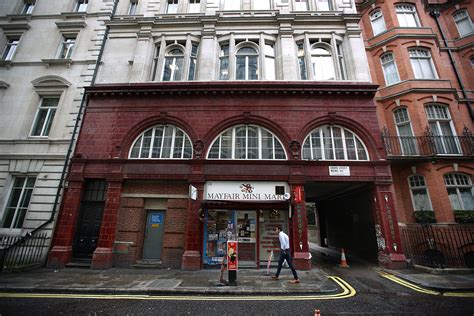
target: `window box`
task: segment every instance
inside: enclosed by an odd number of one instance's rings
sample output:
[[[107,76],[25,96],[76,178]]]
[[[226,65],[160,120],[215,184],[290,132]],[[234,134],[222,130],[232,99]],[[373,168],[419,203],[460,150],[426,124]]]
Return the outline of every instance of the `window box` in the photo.
[[[415,218],[417,223],[436,223],[434,211],[430,210],[426,210],[422,211],[415,211],[414,214]]]
[[[457,223],[474,223],[474,210],[454,210],[454,216]]]

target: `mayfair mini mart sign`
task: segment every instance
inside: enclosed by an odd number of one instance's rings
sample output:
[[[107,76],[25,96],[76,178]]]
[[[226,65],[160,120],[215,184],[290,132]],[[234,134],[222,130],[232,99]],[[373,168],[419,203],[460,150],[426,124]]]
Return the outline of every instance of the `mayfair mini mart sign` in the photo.
[[[289,187],[286,182],[266,182],[262,181],[248,182],[244,181],[240,182],[236,181],[209,181],[205,183],[204,192],[205,200],[246,201],[285,201],[290,198]]]

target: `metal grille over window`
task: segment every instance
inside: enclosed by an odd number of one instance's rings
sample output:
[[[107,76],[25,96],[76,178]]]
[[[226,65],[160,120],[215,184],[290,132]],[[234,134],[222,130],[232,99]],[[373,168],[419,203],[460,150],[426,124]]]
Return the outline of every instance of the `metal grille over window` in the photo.
[[[147,130],[138,137],[132,146],[129,157],[132,159],[190,159],[192,156],[192,145],[190,139],[186,133],[178,127],[170,125],[158,125]]]
[[[425,107],[428,120],[431,131],[433,134],[434,143],[437,154],[460,154],[461,152],[459,140],[455,133],[454,127],[452,123],[448,109],[446,106],[436,104],[432,104]]]
[[[303,159],[310,160],[368,160],[369,158],[366,147],[360,139],[359,137],[349,130],[339,126],[333,126],[325,125],[313,130],[306,138],[303,145],[302,154]]]
[[[238,125],[227,130],[219,135],[212,145],[208,155],[208,159],[225,159],[280,160],[286,160],[286,155],[282,145],[279,139],[269,131],[263,128],[253,125]]]

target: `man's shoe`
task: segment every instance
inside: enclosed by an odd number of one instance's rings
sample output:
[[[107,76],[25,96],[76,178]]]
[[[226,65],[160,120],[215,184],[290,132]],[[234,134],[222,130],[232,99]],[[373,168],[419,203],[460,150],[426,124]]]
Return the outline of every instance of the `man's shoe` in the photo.
[[[279,278],[275,276],[272,276],[272,279],[275,280],[279,280]]]
[[[289,283],[296,284],[300,283],[301,282],[297,279],[289,281]]]

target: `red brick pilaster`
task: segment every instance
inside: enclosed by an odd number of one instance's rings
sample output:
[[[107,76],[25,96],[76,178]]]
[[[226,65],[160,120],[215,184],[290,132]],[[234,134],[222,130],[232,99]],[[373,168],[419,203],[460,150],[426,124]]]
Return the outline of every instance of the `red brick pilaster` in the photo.
[[[304,184],[292,184],[292,191],[295,192],[294,196],[296,199],[298,195],[301,200],[295,199],[292,205],[292,216],[290,220],[290,224],[292,229],[292,243],[291,247],[293,250],[295,268],[299,270],[311,270],[311,256],[309,251],[308,238],[308,232],[306,211],[305,202]],[[300,194],[295,194],[298,189]]]
[[[193,271],[201,269],[202,264],[200,247],[202,238],[201,229],[200,213],[203,196],[203,183],[194,183],[193,186],[197,188],[198,192],[197,200],[189,199],[187,214],[186,232],[185,251],[182,257],[182,270],[189,270]]]
[[[99,238],[97,247],[93,254],[91,269],[107,269],[112,267],[113,259],[113,248],[117,227],[118,211],[120,204],[120,199],[122,188],[122,184],[121,180],[107,180],[107,193],[103,216],[101,225]]]
[[[52,243],[52,248],[48,256],[47,267],[53,269],[64,268],[66,264],[70,262],[72,257],[72,246],[79,212],[82,198],[84,185],[83,181],[69,181],[68,187],[65,190],[61,208],[59,213],[55,231]]]
[[[393,194],[389,185],[376,185],[373,190],[373,208],[375,227],[378,249],[378,260],[380,265],[390,268],[401,268],[406,267],[406,258],[402,250],[397,218],[393,200]]]

